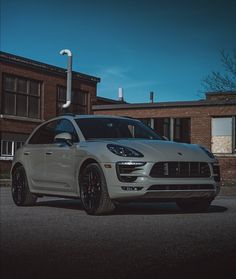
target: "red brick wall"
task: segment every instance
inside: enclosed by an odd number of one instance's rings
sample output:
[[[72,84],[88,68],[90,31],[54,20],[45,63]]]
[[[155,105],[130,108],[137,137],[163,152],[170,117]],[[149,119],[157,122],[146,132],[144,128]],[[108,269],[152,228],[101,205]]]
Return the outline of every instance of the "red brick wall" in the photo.
[[[30,134],[36,126],[40,124],[42,122],[34,122],[22,121],[10,119],[0,119],[0,131],[3,132],[19,133],[24,134]]]
[[[0,111],[2,108],[2,80],[3,74],[9,74],[30,79],[33,79],[42,82],[41,99],[41,118],[38,122],[36,121],[25,121],[23,118],[17,117],[18,119],[0,119],[0,132],[11,133],[30,134],[36,126],[42,122],[43,120],[47,120],[51,118],[56,116],[56,112],[57,104],[56,106],[57,94],[57,86],[66,86],[66,74],[59,74],[50,72],[45,70],[41,71],[37,69],[33,69],[20,65],[10,64],[6,62],[1,61],[0,76]],[[87,92],[89,95],[88,113],[92,113],[92,106],[96,101],[96,90],[97,86],[96,82],[88,81],[84,80],[80,80],[74,77],[72,83],[72,88],[83,91]],[[10,162],[0,161],[0,172],[4,171],[9,169]],[[0,114],[2,114],[1,110]]]
[[[209,100],[223,100],[232,99],[236,99],[236,92],[231,92],[225,93],[227,92],[221,93],[217,92],[213,93],[215,92],[211,92],[206,94],[206,99]]]
[[[0,174],[9,174],[9,171],[11,167],[12,163],[12,161],[0,161]]]
[[[220,157],[218,158],[220,163],[221,172],[223,181],[223,184],[227,184],[236,183],[236,157],[232,157],[226,156],[228,157]]]
[[[66,74],[64,75],[55,74],[48,72],[30,69],[25,67],[13,65],[1,62],[1,70],[0,74],[2,79],[2,74],[5,73],[36,80],[42,82],[42,108],[41,106],[42,112],[42,119],[46,120],[56,116],[56,111],[57,89],[58,85],[62,86],[66,86]],[[88,92],[92,101],[89,104],[89,111],[91,111],[91,107],[94,102],[95,104],[96,96],[96,83],[92,82],[84,81],[73,78],[72,87],[79,90]]]

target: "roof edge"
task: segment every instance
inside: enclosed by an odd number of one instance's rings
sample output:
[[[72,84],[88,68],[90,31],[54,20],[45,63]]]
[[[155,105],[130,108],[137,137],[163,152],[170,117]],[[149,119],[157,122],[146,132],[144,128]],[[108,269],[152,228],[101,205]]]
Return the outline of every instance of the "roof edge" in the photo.
[[[66,73],[66,69],[42,62],[41,62],[27,58],[9,53],[1,51],[0,52],[0,62],[1,60],[3,61],[18,64],[22,64],[25,66],[43,70],[53,72],[55,72],[59,74],[64,74]],[[97,77],[85,74],[79,72],[73,71],[73,75],[74,74],[79,78],[84,80],[88,80],[97,83],[101,81],[101,79]]]
[[[210,106],[229,105],[236,105],[236,99],[231,99],[233,100],[214,100],[216,101],[208,100],[187,101],[166,102],[152,103],[142,103],[124,104],[104,105],[95,105],[91,108],[96,111],[103,110],[132,109],[137,109],[164,108],[185,107]]]

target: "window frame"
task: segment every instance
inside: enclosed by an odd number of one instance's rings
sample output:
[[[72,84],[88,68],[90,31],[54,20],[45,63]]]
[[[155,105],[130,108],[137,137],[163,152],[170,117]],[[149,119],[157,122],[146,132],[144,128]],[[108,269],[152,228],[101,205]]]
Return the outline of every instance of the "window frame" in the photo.
[[[13,157],[14,155],[14,141],[10,140],[1,140],[1,157]],[[12,146],[11,147],[11,151],[10,155],[7,151],[7,153],[3,153],[3,144],[6,143],[6,149],[8,152],[8,146],[10,142]]]
[[[3,91],[2,106],[1,110],[5,115],[9,115],[19,117],[26,117],[32,119],[41,119],[42,115],[41,111],[42,99],[41,101],[42,93],[42,81],[31,79],[21,76],[14,75],[6,73],[4,73],[3,76],[3,81],[2,85]],[[26,99],[26,114],[23,115],[18,113],[19,101],[16,99],[19,97],[25,97]],[[37,115],[36,117],[31,115],[30,112],[30,101],[33,100],[37,100]],[[14,100],[14,104],[13,108],[8,109],[12,111],[8,112],[7,113],[7,107],[5,104],[6,98],[10,96],[13,96]],[[14,88],[15,89],[11,90],[8,88],[6,88],[6,78],[10,78],[14,79]],[[32,93],[30,89],[31,87],[31,83],[37,83],[38,87],[38,93],[37,95]],[[19,81],[20,81],[23,80],[26,82],[26,90],[24,93],[23,91],[18,89],[19,87]]]
[[[216,155],[236,155],[236,115],[222,115],[218,116],[211,116],[211,151]],[[213,143],[212,124],[212,120],[215,119],[219,119],[222,118],[227,118],[232,119],[232,125],[231,130],[232,132],[231,137],[232,143],[231,148],[232,152],[228,153],[222,152],[213,152],[212,147]]]
[[[18,141],[3,139],[0,140],[1,144],[0,153],[0,157],[5,157],[10,158],[14,157],[15,154],[18,148],[20,148],[24,145],[24,141]],[[11,152],[9,153],[3,153],[3,145],[5,141],[6,145],[7,143],[6,150],[8,150],[8,146],[10,142],[12,146],[11,147]],[[20,143],[20,147],[17,148],[17,144]]]
[[[176,142],[187,143],[191,143],[191,117],[155,117],[153,118],[154,122],[154,129],[158,134],[162,133],[164,137],[168,138],[168,139]],[[184,121],[187,121],[188,125],[187,128],[184,124]],[[158,128],[159,129],[161,130],[159,132]],[[178,136],[177,138],[177,134],[178,132]]]
[[[71,101],[71,105],[69,109],[68,108],[68,112],[70,112],[78,114],[88,114],[90,110],[90,94],[88,91],[84,91],[77,88],[76,89],[72,89]],[[61,85],[57,85],[56,96],[56,109],[57,115],[61,114],[63,111],[62,105],[66,103],[66,87]],[[65,91],[61,94],[65,95],[65,99],[61,98],[60,93],[61,93],[60,89],[61,90]],[[82,102],[79,101],[81,96],[84,96],[84,98]],[[78,97],[76,101],[75,99],[75,96]]]
[[[186,143],[191,143],[191,117],[174,117],[173,120],[173,141],[177,142]],[[187,128],[184,122],[186,119],[188,123]],[[187,132],[187,137],[186,134],[186,130]]]

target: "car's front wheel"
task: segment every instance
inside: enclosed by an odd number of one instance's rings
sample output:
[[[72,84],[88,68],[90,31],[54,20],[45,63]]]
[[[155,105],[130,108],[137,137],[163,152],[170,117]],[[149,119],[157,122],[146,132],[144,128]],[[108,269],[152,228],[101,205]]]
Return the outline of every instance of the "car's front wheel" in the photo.
[[[196,199],[192,200],[181,200],[176,202],[179,207],[184,211],[189,212],[206,212],[209,208],[212,201],[211,199]]]
[[[101,168],[97,163],[91,163],[84,168],[80,174],[79,179],[80,193],[80,197],[86,212],[91,215],[97,215],[108,214],[112,212],[115,208],[114,204],[111,200],[108,193],[105,177]]]
[[[37,199],[37,196],[31,193],[28,186],[28,183],[24,167],[22,165],[18,165],[20,166],[15,167],[12,174],[12,194],[13,200],[17,206],[30,206],[34,205]]]

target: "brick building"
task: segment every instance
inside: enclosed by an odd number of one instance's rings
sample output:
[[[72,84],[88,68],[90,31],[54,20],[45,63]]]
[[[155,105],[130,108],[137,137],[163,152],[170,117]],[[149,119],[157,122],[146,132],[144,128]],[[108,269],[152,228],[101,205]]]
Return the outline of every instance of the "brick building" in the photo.
[[[95,114],[127,116],[137,118],[149,125],[159,133],[174,141],[198,144],[205,146],[211,150],[219,159],[221,166],[222,177],[225,183],[236,182],[236,92],[230,92],[226,93],[206,93],[206,99],[197,101],[173,102],[148,103],[134,104],[122,104],[96,105],[92,107]]]
[[[65,102],[66,98],[66,69],[61,68],[28,59],[0,51],[0,144],[0,172],[3,173],[9,170],[15,150],[20,147],[35,127],[43,121],[62,113],[62,106]],[[73,72],[72,77],[72,104],[67,111],[80,114],[88,114],[92,112],[92,105],[96,103],[97,83],[101,81],[99,78],[77,72]]]
[[[228,183],[232,181],[236,182],[236,92],[220,93],[208,93],[205,100],[181,102],[169,102],[134,104],[129,104],[122,101],[117,101],[97,96],[97,84],[101,79],[73,71],[72,80],[72,104],[67,112],[82,114],[88,114],[93,113],[98,114],[117,115],[133,117],[140,119],[161,134],[172,140],[181,142],[201,144],[212,150],[220,160],[223,180]],[[62,113],[62,106],[66,98],[66,69],[57,67],[0,51],[0,158],[0,174],[9,171],[15,150],[20,147],[34,128],[43,121]]]

